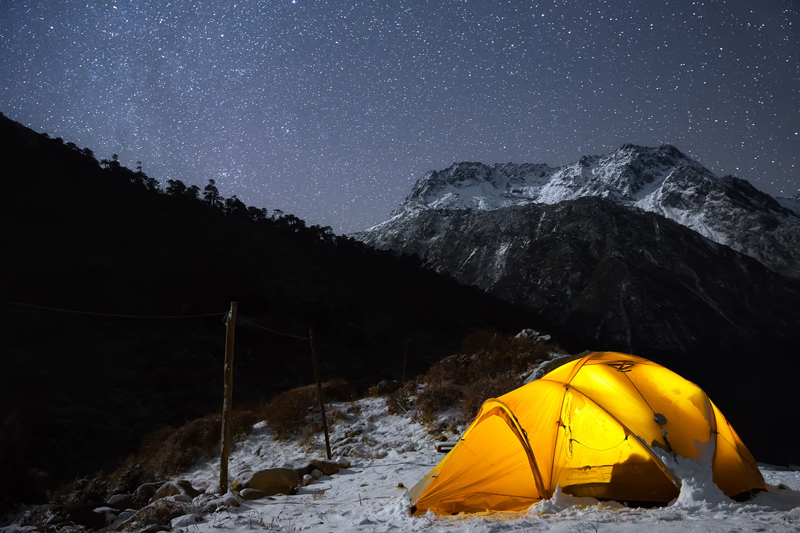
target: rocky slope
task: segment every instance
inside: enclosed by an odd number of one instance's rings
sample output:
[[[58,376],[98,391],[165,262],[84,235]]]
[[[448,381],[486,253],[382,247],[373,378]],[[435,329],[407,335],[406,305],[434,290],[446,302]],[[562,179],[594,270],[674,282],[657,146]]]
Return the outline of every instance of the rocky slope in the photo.
[[[582,198],[552,205],[530,204],[491,210],[445,209],[420,209],[413,217],[395,219],[392,232],[381,234],[381,245],[402,253],[417,253],[433,268],[510,301],[536,309],[547,321],[582,346],[670,357],[705,350],[738,350],[745,344],[752,345],[762,334],[786,342],[800,324],[800,283],[774,273],[753,259],[709,240],[683,226],[655,214],[625,208],[605,198]]]
[[[793,400],[793,375],[800,370],[797,349],[800,342],[800,284],[798,277],[798,216],[786,206],[737,178],[719,178],[670,146],[653,149],[625,146],[608,157],[588,157],[569,167],[555,169],[542,165],[486,165],[466,163],[423,176],[391,219],[356,236],[369,244],[401,253],[417,254],[433,269],[533,310],[569,350],[617,350],[655,359],[703,386],[726,413],[730,411],[740,431],[757,438],[765,424],[779,423],[771,405]],[[747,246],[748,256],[735,250]]]
[[[650,148],[626,144],[608,156],[586,156],[574,164],[559,168],[530,164],[498,164],[490,166],[479,163],[458,163],[444,170],[429,172],[416,183],[409,195],[390,220],[357,235],[366,242],[385,249],[385,241],[425,210],[466,209],[477,212],[531,204],[552,204],[584,197],[602,197],[620,206],[653,212],[675,221],[716,242],[753,257],[774,271],[800,278],[800,215],[797,211],[798,199],[790,198],[779,201],[756,189],[746,181],[730,176],[718,177],[671,145]]]

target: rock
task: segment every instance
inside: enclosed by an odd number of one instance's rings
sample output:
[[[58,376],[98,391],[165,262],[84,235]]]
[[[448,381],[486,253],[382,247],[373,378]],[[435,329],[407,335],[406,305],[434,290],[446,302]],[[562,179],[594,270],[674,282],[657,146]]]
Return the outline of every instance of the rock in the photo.
[[[178,501],[189,501],[200,494],[201,492],[193,488],[188,480],[178,480],[165,483],[160,487],[150,499],[150,503],[169,496],[177,497]]]
[[[106,524],[106,514],[95,512],[95,508],[99,505],[92,503],[80,503],[67,506],[62,511],[63,516],[69,521],[75,524],[83,526],[89,529],[98,529],[103,528]]]
[[[268,495],[262,491],[255,489],[249,488],[245,488],[240,492],[240,496],[245,500],[254,500],[266,497]]]
[[[130,494],[114,494],[107,500],[106,504],[111,507],[119,511],[123,511],[127,509],[133,508],[136,506],[135,499],[134,495]]]
[[[301,480],[300,472],[296,469],[290,468],[275,468],[260,471],[250,474],[246,477],[238,478],[234,481],[232,488],[240,491],[246,488],[256,489],[263,492],[269,496],[279,494],[296,494],[297,488],[300,484]]]
[[[237,496],[230,492],[218,498],[213,498],[202,504],[203,513],[211,513],[221,508],[238,507],[240,506],[241,502]]]
[[[193,524],[195,524],[201,521],[201,517],[199,515],[192,513],[172,519],[170,523],[170,529],[185,528]]]
[[[351,465],[351,461],[344,457],[338,456],[340,457],[334,457],[333,460],[340,468],[351,468],[352,464]]]
[[[310,475],[313,479],[317,480],[321,478],[323,474],[324,473],[320,470],[315,468],[311,471]]]
[[[309,465],[320,471],[325,475],[332,475],[338,473],[340,466],[336,462],[329,460],[312,460]]]
[[[159,488],[163,485],[163,481],[158,482],[146,483],[139,486],[134,493],[134,499],[138,507],[139,506],[143,506],[147,504]]]
[[[371,387],[370,392],[378,396],[384,396],[399,389],[401,387],[401,383],[396,380],[383,380]]]
[[[161,531],[170,531],[170,526],[159,524],[154,524],[146,527],[139,532],[142,533],[157,533]]]

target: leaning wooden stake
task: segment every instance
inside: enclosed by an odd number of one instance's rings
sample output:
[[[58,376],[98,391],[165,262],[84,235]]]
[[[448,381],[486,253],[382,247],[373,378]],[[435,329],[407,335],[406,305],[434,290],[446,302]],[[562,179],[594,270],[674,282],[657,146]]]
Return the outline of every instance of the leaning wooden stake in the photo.
[[[322,387],[317,364],[317,360],[316,349],[313,334],[313,330],[309,330],[309,337],[311,348],[315,376],[317,383],[317,393],[321,411],[321,416],[325,439],[327,459],[332,459],[328,429],[325,412],[324,403],[322,392]]]
[[[220,468],[219,491],[222,496],[228,492],[228,465],[230,449],[230,434],[232,403],[233,368],[234,350],[234,341],[235,325],[237,313],[237,302],[231,302],[231,309],[226,321],[226,338],[224,372],[224,397],[222,418]]]

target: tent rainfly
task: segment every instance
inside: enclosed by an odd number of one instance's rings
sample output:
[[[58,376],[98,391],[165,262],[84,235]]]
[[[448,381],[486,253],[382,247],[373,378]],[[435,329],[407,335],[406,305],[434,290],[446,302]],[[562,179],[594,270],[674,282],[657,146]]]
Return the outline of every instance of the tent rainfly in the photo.
[[[713,481],[728,497],[737,498],[767,488],[754,459],[721,412],[699,387],[660,365],[640,357],[612,352],[597,352],[565,364],[541,378],[496,399],[487,400],[454,449],[411,490],[411,514],[425,513],[429,509],[441,514],[495,510],[521,510],[542,499],[550,499],[558,486],[567,494],[643,504],[666,503],[679,496],[681,481],[671,467],[673,457],[694,458],[712,456]]]

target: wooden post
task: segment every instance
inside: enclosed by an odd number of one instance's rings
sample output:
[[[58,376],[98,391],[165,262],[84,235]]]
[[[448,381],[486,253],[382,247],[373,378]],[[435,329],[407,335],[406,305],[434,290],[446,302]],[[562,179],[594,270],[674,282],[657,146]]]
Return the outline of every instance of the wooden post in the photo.
[[[321,416],[325,439],[327,459],[332,459],[328,429],[322,392],[322,387],[317,364],[317,360],[316,349],[313,334],[313,330],[309,330],[309,338],[311,347],[313,364],[315,376],[317,383],[317,393],[321,411]]]
[[[402,387],[405,383],[405,375],[406,369],[407,355],[408,349],[409,339],[406,339],[405,343],[404,358],[402,371],[401,384]]]
[[[222,419],[220,467],[219,492],[222,496],[228,492],[228,465],[230,449],[230,434],[232,403],[233,369],[234,349],[234,341],[235,325],[237,313],[237,302],[231,302],[231,308],[226,321],[226,338],[224,372],[224,395]]]

